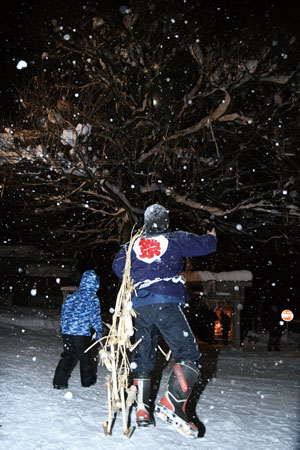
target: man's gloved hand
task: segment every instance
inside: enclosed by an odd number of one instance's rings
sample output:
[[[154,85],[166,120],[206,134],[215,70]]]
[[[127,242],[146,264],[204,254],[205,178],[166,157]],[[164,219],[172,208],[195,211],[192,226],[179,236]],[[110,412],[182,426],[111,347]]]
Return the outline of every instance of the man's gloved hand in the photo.
[[[216,236],[216,233],[215,228],[211,228],[213,229],[211,231],[207,230],[207,234],[212,234],[210,235]]]
[[[207,224],[207,222],[203,224],[203,231],[207,233],[212,234],[213,230],[215,231],[215,226],[214,222],[208,222]]]

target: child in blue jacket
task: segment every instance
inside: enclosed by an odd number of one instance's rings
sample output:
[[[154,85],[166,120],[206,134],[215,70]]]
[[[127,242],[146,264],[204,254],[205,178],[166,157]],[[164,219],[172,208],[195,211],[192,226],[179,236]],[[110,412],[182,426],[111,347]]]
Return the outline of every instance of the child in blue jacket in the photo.
[[[53,387],[56,389],[64,389],[68,387],[68,381],[72,371],[79,359],[80,363],[80,369],[81,383],[83,387],[88,387],[96,383],[96,366],[93,361],[90,351],[83,353],[91,345],[91,328],[96,332],[96,339],[100,339],[102,334],[102,324],[100,304],[99,300],[96,294],[100,285],[99,278],[94,270],[88,270],[83,273],[80,284],[79,289],[69,296],[62,307],[61,322],[64,349],[56,369],[53,381]]]
[[[131,277],[134,281],[135,293],[132,299],[133,307],[137,313],[137,317],[135,321],[135,341],[141,340],[134,356],[134,383],[138,389],[137,411],[136,418],[138,427],[147,427],[153,423],[149,406],[149,399],[151,378],[150,374],[155,365],[158,333],[160,332],[171,350],[176,363],[173,368],[169,379],[167,392],[160,401],[156,408],[157,415],[162,419],[174,424],[175,428],[190,437],[197,437],[198,431],[196,425],[190,422],[185,412],[186,403],[193,387],[199,377],[199,360],[201,355],[195,337],[180,306],[189,299],[184,278],[180,275],[184,268],[183,258],[205,255],[216,251],[217,240],[215,230],[209,231],[205,234],[200,236],[182,231],[168,232],[169,222],[169,216],[167,210],[159,204],[155,204],[148,207],[144,214],[144,234],[135,241],[131,255]],[[125,264],[127,247],[125,246],[116,254],[113,264],[113,269],[118,277],[122,278]]]

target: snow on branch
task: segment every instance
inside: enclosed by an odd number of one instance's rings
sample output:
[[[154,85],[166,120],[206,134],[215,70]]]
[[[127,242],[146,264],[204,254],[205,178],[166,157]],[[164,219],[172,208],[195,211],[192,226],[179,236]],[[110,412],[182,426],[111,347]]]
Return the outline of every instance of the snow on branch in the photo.
[[[138,160],[140,163],[152,155],[158,153],[160,150],[162,145],[166,144],[165,143],[183,136],[194,134],[204,127],[209,126],[210,123],[215,121],[225,113],[230,103],[231,99],[229,93],[225,90],[225,98],[216,109],[212,113],[205,117],[195,124],[185,129],[180,130],[169,136],[164,137],[163,140],[149,151],[145,153],[142,153]]]
[[[164,193],[168,196],[172,198],[178,203],[183,204],[192,208],[200,210],[207,212],[212,215],[221,217],[227,215],[234,213],[240,210],[254,210],[267,213],[273,215],[285,215],[286,211],[281,210],[265,200],[261,200],[257,202],[242,202],[233,207],[227,209],[206,205],[191,199],[186,196],[176,193],[172,188],[168,187],[164,187],[163,185],[155,183],[146,185],[140,188],[141,193],[159,191]],[[300,214],[299,208],[295,205],[288,205],[284,207],[289,210],[288,214],[291,216],[298,217]]]

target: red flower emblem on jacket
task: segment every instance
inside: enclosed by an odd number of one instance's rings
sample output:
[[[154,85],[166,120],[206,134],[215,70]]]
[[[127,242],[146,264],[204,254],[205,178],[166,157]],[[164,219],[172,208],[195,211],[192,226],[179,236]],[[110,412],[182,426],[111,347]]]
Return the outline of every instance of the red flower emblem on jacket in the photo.
[[[161,252],[161,249],[160,242],[154,239],[146,239],[142,238],[139,243],[140,251],[141,252],[139,256],[141,258],[152,258],[155,256],[160,256]]]

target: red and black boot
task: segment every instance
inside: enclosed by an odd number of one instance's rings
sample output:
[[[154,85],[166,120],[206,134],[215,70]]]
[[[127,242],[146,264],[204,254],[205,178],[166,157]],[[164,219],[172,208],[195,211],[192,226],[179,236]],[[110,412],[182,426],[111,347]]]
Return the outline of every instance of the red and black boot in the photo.
[[[138,428],[146,428],[154,425],[154,421],[150,409],[149,403],[151,383],[151,379],[149,374],[141,374],[134,379],[133,383],[137,388],[137,404],[136,419],[136,423]]]
[[[156,415],[164,421],[170,424],[179,432],[189,438],[198,438],[199,431],[195,424],[190,421],[189,420],[186,414],[186,405],[193,387],[197,381],[199,376],[199,369],[191,362],[187,361],[183,361],[174,365],[168,381],[168,390],[155,408]]]

